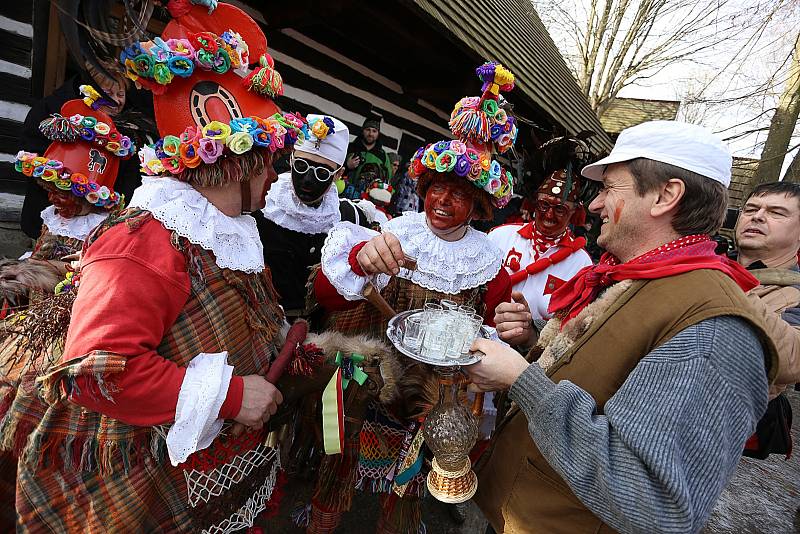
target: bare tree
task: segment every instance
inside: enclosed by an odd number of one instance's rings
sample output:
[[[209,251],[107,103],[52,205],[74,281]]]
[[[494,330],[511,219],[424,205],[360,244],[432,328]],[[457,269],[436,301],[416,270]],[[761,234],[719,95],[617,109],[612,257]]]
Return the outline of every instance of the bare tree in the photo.
[[[758,167],[754,176],[752,185],[779,180],[782,167],[786,154],[792,150],[789,146],[800,115],[800,33],[795,40],[795,45],[786,85],[779,99],[774,113],[771,119],[768,136],[765,142]]]
[[[796,183],[800,183],[800,151],[798,151],[789,167],[788,167],[783,179],[785,181]]]
[[[742,43],[743,33],[757,33],[775,12],[791,0],[759,0],[748,2],[733,0],[578,0],[571,2],[556,0],[532,0],[540,15],[561,47],[581,88],[598,115],[602,116],[612,101],[625,87],[656,75],[668,66],[699,64],[710,61],[724,46]]]

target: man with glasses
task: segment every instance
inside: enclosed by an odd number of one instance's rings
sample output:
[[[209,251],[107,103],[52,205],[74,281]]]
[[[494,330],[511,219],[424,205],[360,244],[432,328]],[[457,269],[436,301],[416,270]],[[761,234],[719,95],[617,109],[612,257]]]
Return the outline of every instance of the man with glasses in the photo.
[[[551,160],[551,167],[555,167],[536,191],[533,200],[533,221],[526,224],[507,224],[494,229],[487,235],[505,254],[504,265],[513,283],[512,302],[501,303],[496,310],[495,320],[500,337],[511,344],[528,347],[534,340],[532,321],[549,318],[547,311],[551,294],[584,267],[592,264],[591,259],[584,249],[586,241],[573,235],[569,227],[570,223],[581,222],[585,215],[579,199],[582,183],[578,172],[581,167],[576,161],[574,146],[586,146],[582,141],[562,138],[549,143],[543,150],[560,145],[571,147],[567,153],[572,156],[566,160]],[[585,152],[588,158],[588,147]]]
[[[342,220],[342,211],[346,220],[367,218],[352,205],[340,206],[337,190],[331,185],[342,175],[349,139],[349,128],[336,118],[320,115],[308,115],[308,135],[302,143],[297,143],[290,159],[291,171],[281,174],[267,195],[265,208],[254,214],[263,246],[265,261],[272,271],[274,285],[280,296],[280,302],[290,320],[303,315],[306,285],[310,267],[320,262],[321,247],[330,228]]]

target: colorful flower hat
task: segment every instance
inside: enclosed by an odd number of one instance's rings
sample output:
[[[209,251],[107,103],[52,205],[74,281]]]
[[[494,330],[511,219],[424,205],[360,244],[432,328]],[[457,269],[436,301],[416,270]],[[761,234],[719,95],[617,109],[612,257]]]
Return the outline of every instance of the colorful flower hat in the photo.
[[[302,115],[289,113],[278,113],[266,118],[252,117],[232,119],[229,123],[214,121],[201,128],[190,126],[178,135],[167,135],[153,144],[144,147],[138,152],[143,174],[152,176],[163,174],[177,175],[187,169],[192,169],[204,164],[212,165],[231,155],[241,155],[253,149],[261,148],[271,153],[288,151],[297,143],[303,141],[308,135],[307,124]]]
[[[445,175],[451,173],[468,180],[474,186],[486,192],[491,198],[492,205],[498,208],[502,208],[509,202],[513,192],[513,176],[495,160],[491,156],[489,152],[481,150],[474,145],[458,140],[444,140],[419,148],[412,159],[409,175],[411,178],[420,179],[424,176],[429,177],[433,174]]]
[[[201,129],[215,120],[229,125],[232,119],[251,116],[268,117],[279,111],[272,98],[283,94],[283,83],[271,57],[267,52],[267,39],[258,24],[242,10],[229,4],[221,4],[210,9],[201,5],[192,5],[184,0],[171,0],[167,6],[173,18],[166,26],[161,37],[151,41],[136,43],[126,48],[120,56],[128,77],[138,85],[153,92],[155,117],[160,133],[165,136],[179,132],[191,124]],[[250,61],[258,63],[252,70]]]
[[[449,122],[450,130],[456,138],[479,147],[485,147],[490,151],[502,154],[512,147],[516,139],[518,131],[515,119],[507,114],[500,106],[499,100],[501,91],[508,92],[514,88],[514,75],[499,63],[487,62],[476,69],[476,74],[482,82],[482,95],[478,97],[463,97],[455,106]]]
[[[111,117],[99,109],[93,109],[98,93],[89,86],[81,86],[81,91],[87,96],[83,99],[70,100],[63,105],[59,113],[55,113],[40,123],[40,131],[52,142],[43,155],[21,151],[16,155],[15,166],[17,171],[50,184],[63,191],[70,192],[96,207],[112,209],[124,202],[123,196],[113,190],[119,167],[119,160],[130,157],[135,148],[130,139],[118,132]]]
[[[483,84],[481,97],[463,97],[455,106],[449,123],[451,131],[456,140],[443,140],[419,148],[412,159],[409,174],[411,178],[420,179],[421,186],[438,175],[454,174],[467,180],[490,196],[492,205],[497,208],[502,208],[509,202],[513,193],[514,177],[492,156],[496,153],[503,153],[513,146],[517,135],[517,128],[514,118],[507,115],[498,105],[500,91],[508,91],[514,88],[514,75],[499,63],[487,62],[476,69],[476,73]]]

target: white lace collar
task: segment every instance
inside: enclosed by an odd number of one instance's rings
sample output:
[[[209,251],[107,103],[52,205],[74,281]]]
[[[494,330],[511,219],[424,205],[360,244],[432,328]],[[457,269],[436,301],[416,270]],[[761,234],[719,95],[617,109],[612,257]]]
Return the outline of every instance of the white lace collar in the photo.
[[[281,227],[306,234],[312,234],[327,233],[341,218],[339,207],[339,200],[336,188],[332,186],[327,190],[319,207],[314,208],[305,204],[299,200],[294,191],[291,180],[291,173],[284,173],[279,176],[277,181],[271,187],[266,198],[266,206],[261,210],[265,217]]]
[[[187,239],[192,243],[214,253],[218,267],[250,273],[261,272],[264,268],[263,249],[254,219],[247,215],[231,217],[224,214],[206,199],[203,195],[188,184],[169,177],[143,177],[141,186],[134,191],[129,207],[135,207],[148,211],[168,229]]]
[[[502,265],[503,255],[497,246],[492,243],[484,233],[469,227],[464,237],[457,241],[446,241],[436,236],[427,225],[424,212],[418,213],[409,212],[401,216],[393,219],[382,225],[382,230],[394,234],[399,240],[405,253],[417,259],[417,267],[413,272],[402,268],[399,276],[428,289],[453,294],[485,284],[497,275]]]
[[[101,223],[108,217],[108,213],[91,213],[71,218],[66,218],[56,213],[54,206],[50,206],[41,211],[41,217],[49,232],[56,235],[79,240],[84,241],[91,231]]]

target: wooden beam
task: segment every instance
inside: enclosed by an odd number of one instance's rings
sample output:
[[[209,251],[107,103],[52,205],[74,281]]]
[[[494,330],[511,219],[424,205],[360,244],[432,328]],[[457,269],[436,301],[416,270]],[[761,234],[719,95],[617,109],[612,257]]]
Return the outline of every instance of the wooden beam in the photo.
[[[54,1],[50,6],[47,39],[47,50],[42,91],[44,95],[49,95],[64,83],[67,54],[67,48],[65,40],[60,29],[60,24],[58,14],[58,9]]]

